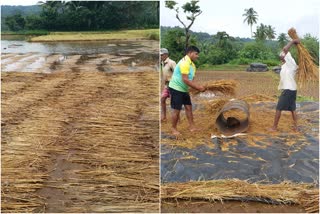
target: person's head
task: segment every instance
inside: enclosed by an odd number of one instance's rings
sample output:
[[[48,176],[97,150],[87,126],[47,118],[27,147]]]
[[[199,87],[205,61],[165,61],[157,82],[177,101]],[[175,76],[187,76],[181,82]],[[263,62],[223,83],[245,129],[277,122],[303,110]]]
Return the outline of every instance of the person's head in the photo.
[[[161,48],[160,51],[161,61],[165,61],[169,55],[169,53],[167,49],[165,48]]]
[[[200,50],[195,46],[189,46],[186,50],[186,55],[188,55],[193,62],[197,60],[199,56]]]

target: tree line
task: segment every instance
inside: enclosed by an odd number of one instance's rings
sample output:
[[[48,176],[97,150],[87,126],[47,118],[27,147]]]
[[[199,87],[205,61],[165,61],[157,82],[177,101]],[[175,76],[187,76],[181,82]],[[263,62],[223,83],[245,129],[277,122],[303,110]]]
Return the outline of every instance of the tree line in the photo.
[[[5,17],[4,21],[6,25],[11,31],[30,30],[64,31],[82,31],[105,30],[128,29],[159,28],[159,1],[76,1],[42,1],[37,3],[41,8],[41,12],[38,14],[34,14],[25,16],[20,12],[15,12],[15,14]]]
[[[161,47],[169,48],[170,57],[175,60],[179,60],[184,54],[185,48],[190,45],[195,45],[199,47],[201,51],[197,65],[203,67],[209,67],[212,65],[227,64],[249,64],[253,62],[261,62],[271,66],[279,65],[279,52],[287,43],[289,39],[286,33],[281,33],[277,36],[273,26],[261,23],[257,27],[255,32],[252,31],[252,26],[258,22],[258,14],[253,8],[245,9],[244,20],[250,27],[251,35],[251,39],[234,38],[224,31],[218,32],[214,35],[209,35],[205,33],[192,33],[190,29],[196,19],[202,12],[198,4],[199,0],[192,0],[184,4],[181,7],[190,23],[186,23],[182,22],[179,16],[179,7],[177,2],[173,1],[166,1],[166,7],[175,11],[177,20],[182,24],[183,28],[175,27],[176,28],[161,27]],[[305,34],[301,40],[302,44],[306,47],[314,59],[315,63],[319,65],[319,41],[317,37],[314,37],[309,34]],[[297,58],[297,51],[292,48],[293,57]]]

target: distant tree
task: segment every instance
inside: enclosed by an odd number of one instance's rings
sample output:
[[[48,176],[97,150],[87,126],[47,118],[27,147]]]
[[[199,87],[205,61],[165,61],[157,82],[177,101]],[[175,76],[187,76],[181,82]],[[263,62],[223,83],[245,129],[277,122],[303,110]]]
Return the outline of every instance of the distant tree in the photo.
[[[279,34],[278,38],[277,38],[279,46],[281,49],[288,43],[288,38],[286,34],[284,33],[280,33],[282,34]]]
[[[221,48],[225,48],[228,41],[230,37],[225,31],[221,32],[217,32],[217,34],[213,36],[215,40],[216,39],[217,41],[217,47]]]
[[[26,22],[24,17],[19,13],[11,16],[7,16],[5,19],[5,23],[9,28],[10,30],[15,31],[24,30]]]
[[[258,14],[257,13],[253,8],[248,8],[250,9],[245,9],[245,13],[241,16],[245,16],[244,22],[247,22],[248,25],[250,25],[251,33],[251,39],[253,35],[252,34],[252,28],[253,24],[257,23],[258,18]]]
[[[178,2],[172,1],[166,1],[165,3],[167,8],[174,10],[175,10],[176,14],[176,17],[181,24],[183,25],[185,32],[185,47],[186,49],[189,45],[190,33],[190,29],[192,25],[193,25],[195,20],[202,12],[199,5],[198,4],[199,1],[197,0],[191,0],[191,1],[186,3],[181,7],[186,15],[187,20],[191,21],[190,22],[189,24],[184,23],[180,18],[179,15],[179,7],[176,7],[177,3]]]
[[[257,41],[265,41],[268,36],[267,33],[267,26],[261,23],[260,26],[257,27],[256,32],[254,32],[254,37],[256,40]]]
[[[267,38],[271,40],[275,38],[276,34],[274,29],[275,28],[270,25],[269,25],[267,26],[266,27],[266,32]]]
[[[304,45],[310,54],[313,58],[315,63],[318,65],[319,65],[319,39],[316,37],[311,36],[311,34],[307,34],[305,35],[304,35],[303,39],[301,39],[302,44]]]

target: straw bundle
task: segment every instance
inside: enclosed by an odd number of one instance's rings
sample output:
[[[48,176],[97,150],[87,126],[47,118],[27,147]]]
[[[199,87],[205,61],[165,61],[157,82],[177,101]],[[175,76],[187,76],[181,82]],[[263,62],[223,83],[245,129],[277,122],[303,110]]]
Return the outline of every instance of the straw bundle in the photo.
[[[235,93],[235,89],[237,85],[237,82],[233,80],[217,80],[215,81],[211,81],[204,84],[206,91],[215,92],[220,92],[226,95],[234,95]],[[196,94],[200,93],[200,91],[192,90],[191,92],[192,94]]]
[[[196,199],[214,201],[232,200],[249,201],[254,201],[275,204],[299,204],[303,206],[308,210],[317,211],[319,210],[319,205],[315,203],[310,203],[310,201],[317,201],[319,196],[319,192],[318,188],[309,184],[297,184],[285,182],[278,184],[259,184],[255,183],[251,184],[247,182],[236,179],[232,179],[228,180],[220,180],[193,182],[164,184],[161,188],[161,196],[162,200],[166,200],[185,199],[185,200]],[[301,201],[301,194],[304,193],[304,199]]]
[[[314,64],[314,60],[305,47],[300,43],[298,45],[297,43],[298,57],[298,65],[299,63],[297,75],[298,82],[302,85],[303,85],[308,81],[316,81],[318,80],[318,76],[319,68]],[[293,39],[299,39],[299,38],[295,29],[291,27],[288,31],[289,36]]]
[[[318,213],[319,211],[319,192],[317,191],[305,191],[300,194],[299,202],[300,201],[302,206],[305,208],[308,213]]]

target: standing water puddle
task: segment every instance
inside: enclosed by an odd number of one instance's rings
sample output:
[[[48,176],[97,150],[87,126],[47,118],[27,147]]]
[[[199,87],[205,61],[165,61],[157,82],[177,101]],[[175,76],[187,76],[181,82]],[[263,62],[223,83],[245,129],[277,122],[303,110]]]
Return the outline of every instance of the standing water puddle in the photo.
[[[32,43],[24,41],[15,41],[1,40],[2,50],[1,70],[5,72],[39,72],[66,71],[78,70],[83,71],[123,72],[154,70],[158,70],[158,41],[147,40],[131,41],[115,41],[109,42],[105,41],[89,42],[62,42],[40,43]]]

